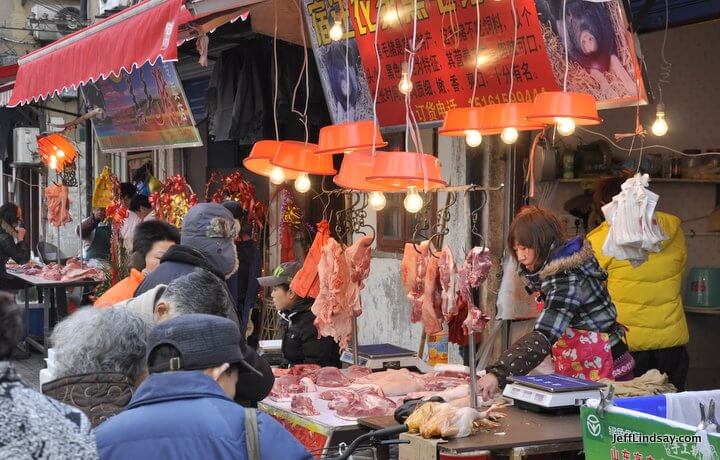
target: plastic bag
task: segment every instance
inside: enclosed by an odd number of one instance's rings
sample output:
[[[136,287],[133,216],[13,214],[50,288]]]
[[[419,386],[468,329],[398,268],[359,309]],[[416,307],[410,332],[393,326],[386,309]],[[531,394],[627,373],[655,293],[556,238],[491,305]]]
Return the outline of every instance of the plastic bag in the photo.
[[[112,186],[112,182],[109,168],[105,165],[100,175],[96,178],[92,198],[92,208],[107,208],[112,202],[113,197]]]
[[[522,279],[518,274],[517,265],[513,256],[507,254],[503,263],[503,275],[497,298],[497,318],[503,320],[508,320],[534,318],[538,316],[538,312],[535,300],[528,294],[525,288],[525,284]]]
[[[648,190],[649,178],[647,174],[642,176],[638,174],[625,182],[621,187],[621,192],[602,208],[603,213],[611,228],[603,245],[603,253],[607,256],[620,260],[628,260],[634,266],[638,266],[646,261],[650,252],[659,252],[662,248],[662,242],[668,239],[660,228],[655,215],[655,210],[660,196]]]

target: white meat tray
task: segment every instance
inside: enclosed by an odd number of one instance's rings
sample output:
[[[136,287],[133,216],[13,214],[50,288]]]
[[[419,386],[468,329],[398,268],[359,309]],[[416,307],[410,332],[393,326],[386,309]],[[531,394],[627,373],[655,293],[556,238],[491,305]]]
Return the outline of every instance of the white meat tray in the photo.
[[[334,427],[352,427],[357,425],[356,420],[349,420],[337,417],[335,411],[328,408],[329,401],[320,398],[320,394],[327,390],[332,390],[352,388],[357,388],[368,385],[351,385],[348,387],[336,387],[332,388],[326,387],[318,387],[318,391],[309,393],[302,393],[302,395],[310,397],[314,406],[321,415],[315,416],[308,416],[297,414],[291,410],[291,400],[283,401],[275,401],[268,397],[261,401],[262,403],[287,412],[299,417],[315,421],[324,425]],[[397,403],[402,400],[404,396],[387,397]]]

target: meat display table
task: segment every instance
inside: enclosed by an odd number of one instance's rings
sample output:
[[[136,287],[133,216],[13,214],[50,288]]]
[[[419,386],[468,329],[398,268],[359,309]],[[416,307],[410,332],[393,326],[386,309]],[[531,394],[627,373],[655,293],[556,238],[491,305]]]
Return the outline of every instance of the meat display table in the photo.
[[[355,421],[340,419],[333,414],[327,407],[327,401],[319,401],[313,397],[313,402],[316,408],[320,412],[320,416],[303,416],[290,411],[290,402],[278,402],[267,398],[258,403],[258,409],[270,415],[280,422],[286,429],[296,437],[313,456],[317,458],[322,456],[337,455],[337,446],[341,443],[349,444],[364,432]]]
[[[547,415],[508,406],[505,410],[508,415],[500,421],[501,427],[488,431],[484,431],[469,437],[438,443],[437,448],[438,454],[463,454],[486,450],[494,453],[506,455],[513,459],[520,459],[528,455],[578,451],[582,450],[582,432],[579,414],[565,415]],[[375,430],[398,424],[391,416],[358,419],[358,424],[366,429]]]
[[[42,344],[28,335],[25,339],[25,342],[47,356],[47,340],[51,326],[50,321],[51,295],[55,293],[56,307],[58,317],[66,316],[67,312],[64,303],[64,290],[69,288],[82,287],[91,287],[101,283],[99,281],[83,279],[82,280],[62,281],[48,280],[39,276],[27,275],[21,272],[14,271],[7,269],[8,274],[25,282],[27,286],[24,288],[25,306],[25,315],[26,329],[28,326],[30,313],[28,295],[28,288],[33,286],[44,293],[43,298],[43,340]],[[57,301],[62,298],[62,301]]]

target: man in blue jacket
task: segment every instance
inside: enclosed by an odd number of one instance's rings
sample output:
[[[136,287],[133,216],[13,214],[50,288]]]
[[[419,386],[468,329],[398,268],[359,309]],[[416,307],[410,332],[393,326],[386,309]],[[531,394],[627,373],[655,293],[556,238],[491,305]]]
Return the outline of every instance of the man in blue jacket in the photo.
[[[231,320],[210,315],[188,314],[161,323],[152,330],[148,342],[148,368],[150,375],[138,388],[125,411],[108,420],[96,429],[97,444],[101,459],[198,459],[202,458],[283,460],[308,459],[310,455],[297,440],[270,416],[237,405],[233,401],[239,368],[247,365],[238,346],[240,339],[239,329]]]

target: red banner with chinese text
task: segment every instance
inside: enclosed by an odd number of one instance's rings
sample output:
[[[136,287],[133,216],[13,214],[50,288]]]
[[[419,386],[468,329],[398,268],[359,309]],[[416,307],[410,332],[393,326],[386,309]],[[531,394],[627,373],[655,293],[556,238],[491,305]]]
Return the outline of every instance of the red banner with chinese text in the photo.
[[[513,99],[519,102],[532,101],[538,92],[557,89],[550,65],[546,55],[534,2],[530,0],[517,0],[518,38],[514,67],[510,69],[514,39],[512,10],[507,2],[486,1],[480,5],[480,48],[476,54],[477,21],[476,8],[472,0],[417,0],[417,44],[421,45],[415,57],[411,106],[419,123],[442,120],[447,109],[470,106],[474,79],[474,66],[478,62],[475,106],[507,102],[511,73],[515,79]],[[381,65],[381,73],[377,111],[380,124],[386,126],[402,124],[405,118],[403,94],[398,91],[402,62],[407,59],[406,44],[403,34],[412,40],[413,1],[401,1],[389,1],[381,14],[381,27],[378,43]],[[360,54],[373,94],[377,73],[377,61],[374,47],[377,7],[377,0],[353,0],[351,13]]]
[[[535,0],[514,0],[517,17],[517,46],[514,64],[511,69],[514,34],[514,21],[510,1],[479,0],[479,49],[476,53],[477,21],[476,0],[416,0],[417,16],[416,46],[411,107],[419,123],[441,121],[448,109],[470,106],[477,64],[476,106],[508,102],[511,76],[514,80],[512,99],[518,102],[532,102],[538,92],[560,90],[565,63],[563,42],[560,38],[561,15],[558,0],[547,0],[539,15]],[[377,0],[304,0],[306,17],[316,58],[334,122],[370,118],[378,71],[378,60],[375,50],[377,19]],[[647,98],[641,77],[635,86],[635,76],[640,74],[640,68],[621,2],[614,0],[597,5],[579,0],[568,0],[568,12],[575,3],[580,10],[567,14],[568,21],[597,21],[596,42],[608,46],[583,56],[579,42],[569,33],[570,57],[568,90],[587,92],[596,97],[599,108],[635,105],[639,93],[644,104]],[[377,44],[381,74],[377,100],[378,122],[385,127],[405,124],[404,96],[398,89],[403,61],[408,59],[413,33],[414,0],[383,0]],[[337,19],[347,31],[338,43],[330,40],[330,29]],[[350,75],[346,75],[346,63],[349,63]]]

